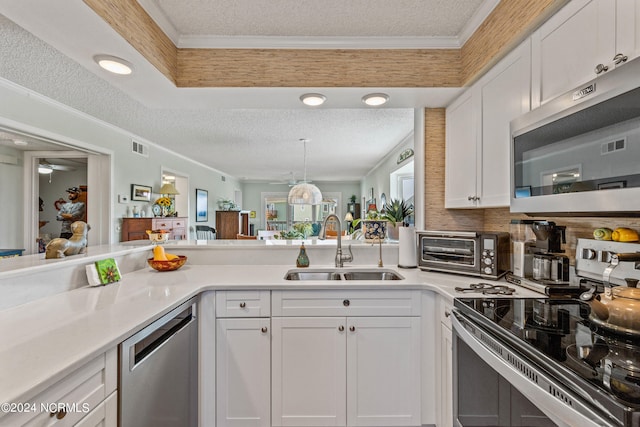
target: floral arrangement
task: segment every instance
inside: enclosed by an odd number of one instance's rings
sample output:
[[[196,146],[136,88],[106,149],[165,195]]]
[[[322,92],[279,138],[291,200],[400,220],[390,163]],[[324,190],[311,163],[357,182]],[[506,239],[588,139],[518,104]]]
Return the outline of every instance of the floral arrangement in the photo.
[[[171,206],[172,202],[170,198],[165,196],[158,199],[154,202],[162,207],[167,208]]]

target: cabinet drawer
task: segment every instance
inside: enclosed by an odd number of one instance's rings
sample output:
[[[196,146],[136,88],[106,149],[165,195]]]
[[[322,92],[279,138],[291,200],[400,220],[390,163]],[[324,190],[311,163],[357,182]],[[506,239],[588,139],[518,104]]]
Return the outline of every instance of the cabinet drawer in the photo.
[[[321,290],[317,291],[272,291],[273,305],[273,316],[419,316],[421,312],[420,291],[407,290],[387,291],[330,291]]]
[[[0,426],[37,426],[54,425],[58,427],[73,426],[90,412],[99,407],[100,403],[111,393],[116,390],[117,378],[117,354],[115,348],[92,360],[33,398],[28,400],[29,412],[12,413],[0,419]],[[66,408],[49,407],[49,404],[64,404]],[[66,413],[56,414],[56,409],[66,409]],[[62,418],[56,419],[58,415]]]
[[[271,313],[270,291],[216,291],[216,317],[269,317]]]
[[[169,230],[174,227],[173,226],[173,220],[169,219],[154,219],[153,222],[153,229],[156,230],[162,229],[165,230]]]

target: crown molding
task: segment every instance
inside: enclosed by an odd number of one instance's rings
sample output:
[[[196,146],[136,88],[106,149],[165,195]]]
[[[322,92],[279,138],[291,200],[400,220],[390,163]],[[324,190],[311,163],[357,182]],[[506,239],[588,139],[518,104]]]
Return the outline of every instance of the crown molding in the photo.
[[[212,36],[180,35],[177,48],[217,48],[240,49],[456,49],[461,47],[458,37],[314,37],[306,36],[302,37],[282,36]]]
[[[460,46],[464,45],[467,41],[476,31],[500,2],[502,0],[484,0],[474,14],[464,26],[458,35],[458,39]]]

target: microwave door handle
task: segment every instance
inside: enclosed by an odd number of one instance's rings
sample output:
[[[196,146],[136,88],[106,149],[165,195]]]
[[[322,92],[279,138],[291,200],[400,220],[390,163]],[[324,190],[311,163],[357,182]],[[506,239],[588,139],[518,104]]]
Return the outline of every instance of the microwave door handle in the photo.
[[[578,400],[573,392],[569,391],[561,384],[553,380],[519,356],[502,345],[497,343],[503,350],[504,358],[509,352],[511,361],[521,366],[525,366],[529,371],[533,371],[541,382],[546,382],[548,386],[543,389],[518,369],[491,350],[463,326],[462,322],[467,322],[455,308],[450,316],[454,338],[454,348],[457,337],[465,343],[481,358],[499,374],[524,395],[553,421],[561,425],[604,426],[611,425],[602,416],[594,412]],[[573,397],[573,408],[552,394],[549,388],[553,388],[567,396]],[[453,364],[455,370],[456,363],[454,359]],[[492,340],[495,346],[498,341]],[[455,358],[456,352],[455,347],[453,353]],[[454,383],[457,376],[454,372]],[[483,336],[487,339],[486,332]],[[454,388],[458,386],[454,384]]]

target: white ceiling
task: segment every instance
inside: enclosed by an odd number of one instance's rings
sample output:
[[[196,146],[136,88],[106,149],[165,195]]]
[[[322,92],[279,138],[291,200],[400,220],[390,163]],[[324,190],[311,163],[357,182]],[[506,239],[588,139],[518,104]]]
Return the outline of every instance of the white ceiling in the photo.
[[[246,180],[278,181],[302,176],[302,147],[298,139],[308,137],[308,178],[316,181],[358,181],[392,149],[413,132],[413,108],[445,106],[459,93],[459,89],[335,88],[177,88],[170,82],[80,0],[53,2],[46,0],[0,0],[0,12],[10,20],[0,18],[0,52],[4,60],[0,62],[0,76],[116,125],[152,142],[164,146],[227,174]],[[299,47],[444,47],[459,46],[495,6],[498,0],[357,0],[347,1],[272,0],[262,3],[249,0],[139,0],[177,45],[221,46],[248,43],[253,47],[292,45]],[[134,74],[126,77],[111,75],[98,68],[91,58],[97,54],[110,54],[124,58],[136,65]],[[368,92],[388,92],[391,101],[383,108],[364,108],[360,98]],[[327,103],[319,108],[304,107],[298,97],[305,92],[321,92],[327,96]]]

